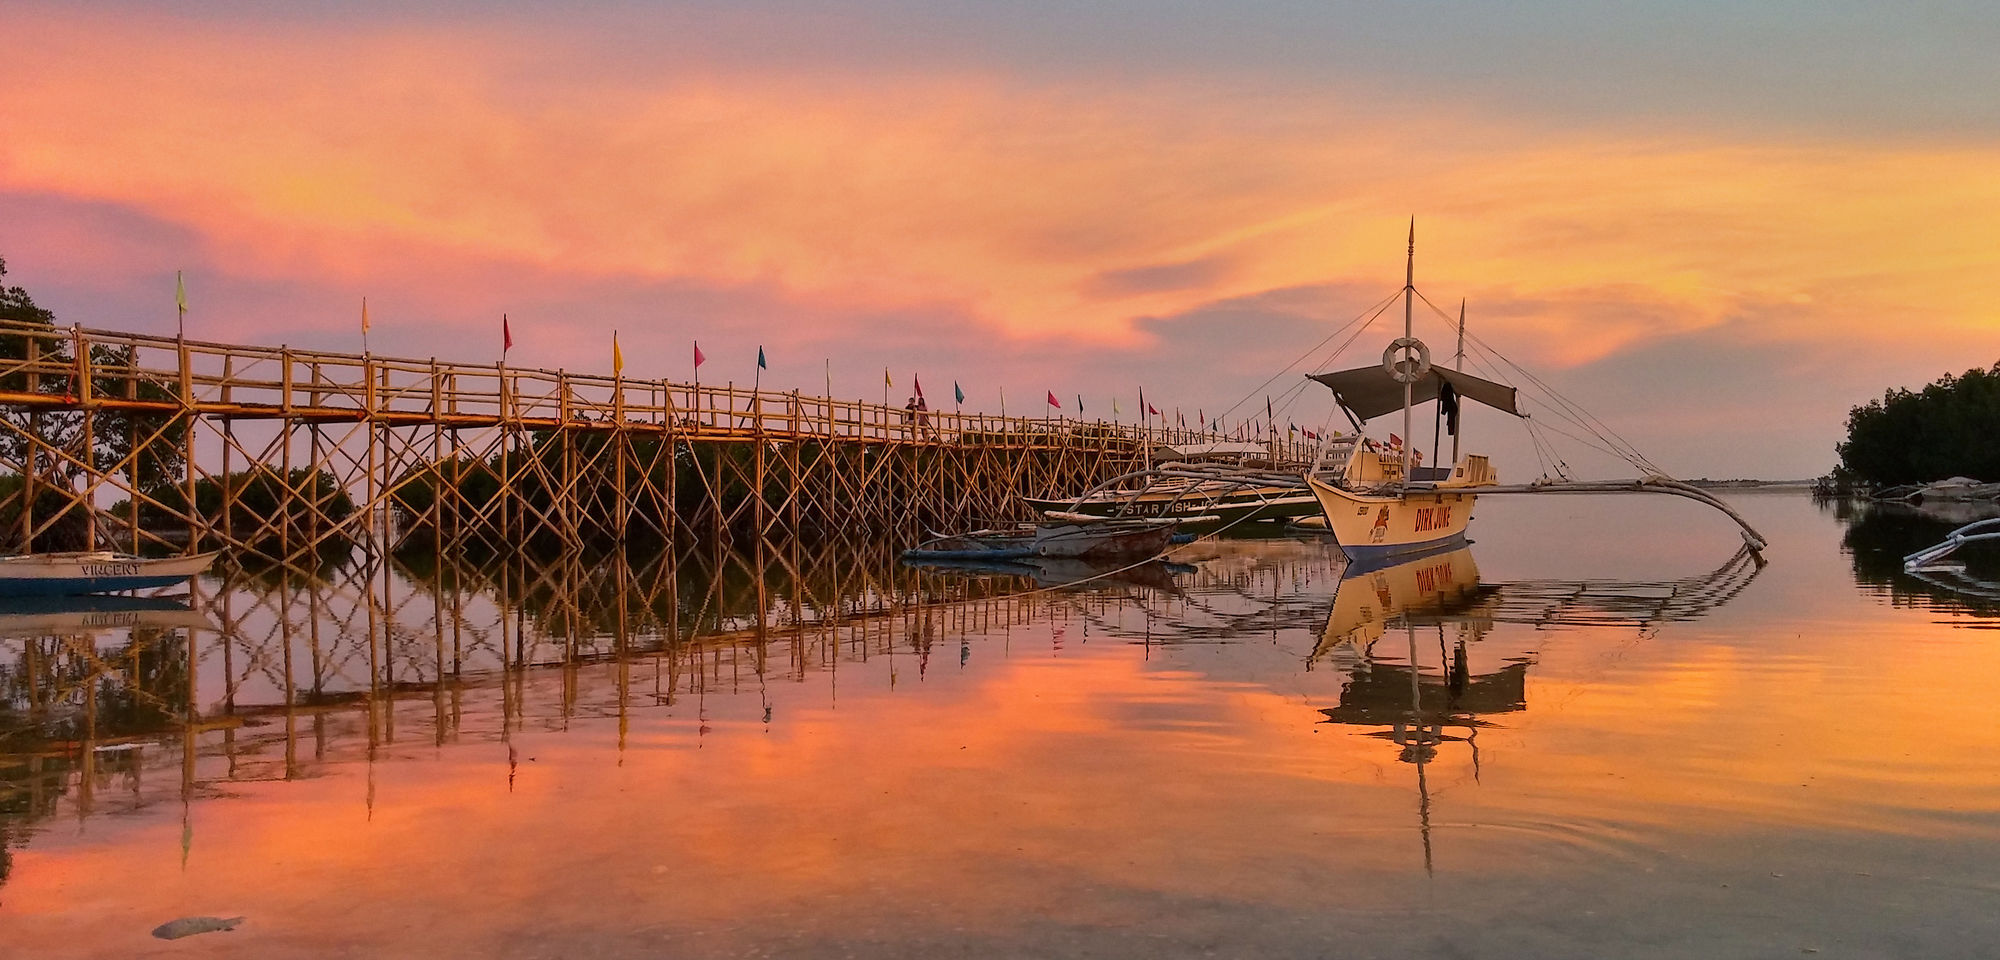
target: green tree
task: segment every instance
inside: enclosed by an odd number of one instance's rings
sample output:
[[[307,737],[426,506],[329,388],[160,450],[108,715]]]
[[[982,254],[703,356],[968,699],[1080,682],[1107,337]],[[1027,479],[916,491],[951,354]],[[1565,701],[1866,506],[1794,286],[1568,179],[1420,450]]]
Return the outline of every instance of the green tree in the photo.
[[[1957,377],[1949,374],[1917,391],[1894,389],[1849,413],[1847,439],[1837,446],[1843,471],[1864,483],[1884,486],[1911,483],[1927,483],[1953,476],[1965,476],[1988,482],[2000,481],[2000,362],[1988,370],[1974,368]]]
[[[78,489],[87,465],[99,473],[119,470],[137,488],[149,491],[172,486],[183,476],[186,421],[165,413],[98,409],[86,451],[82,409],[15,409],[0,414],[0,457],[58,494],[58,510],[63,501],[60,491]],[[24,288],[0,283],[0,354],[0,391],[70,398],[80,395],[78,369],[69,339],[54,336],[55,314],[36,303]],[[140,375],[135,347],[94,345],[90,349],[90,386],[95,396],[169,402],[175,398],[174,386]],[[56,532],[50,543],[36,543],[37,547],[75,547],[78,530]],[[10,496],[0,512],[17,517],[21,505]],[[37,490],[36,513],[43,515],[43,491]],[[6,276],[6,261],[0,257],[0,279]],[[137,448],[138,456],[120,469]]]

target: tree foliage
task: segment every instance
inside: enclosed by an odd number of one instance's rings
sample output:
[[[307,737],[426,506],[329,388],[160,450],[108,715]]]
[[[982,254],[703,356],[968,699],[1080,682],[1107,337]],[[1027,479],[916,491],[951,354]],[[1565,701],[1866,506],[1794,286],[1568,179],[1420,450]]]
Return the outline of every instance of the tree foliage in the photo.
[[[1959,376],[1947,375],[1917,391],[1895,389],[1849,412],[1847,439],[1837,446],[1842,470],[1861,482],[1880,486],[1931,482],[1953,476],[1964,476],[1987,482],[2000,481],[2000,362],[1988,370],[1974,368]]]
[[[73,490],[87,482],[85,464],[98,473],[124,473],[138,489],[152,490],[174,486],[184,474],[183,442],[187,424],[170,414],[106,409],[96,411],[90,437],[86,437],[82,409],[13,410],[0,415],[0,460],[33,473],[38,482]],[[82,377],[73,349],[67,339],[0,333],[0,390],[69,398],[79,397]],[[93,345],[88,359],[91,392],[98,397],[170,402],[175,397],[173,386],[140,376],[134,347]],[[54,313],[36,303],[24,288],[0,283],[0,321],[55,330]],[[6,276],[5,259],[0,257],[0,279]]]

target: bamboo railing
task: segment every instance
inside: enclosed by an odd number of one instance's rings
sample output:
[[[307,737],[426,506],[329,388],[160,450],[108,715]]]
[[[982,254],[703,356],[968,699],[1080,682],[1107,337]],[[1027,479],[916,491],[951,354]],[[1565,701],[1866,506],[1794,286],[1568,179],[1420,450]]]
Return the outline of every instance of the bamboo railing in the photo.
[[[59,533],[92,545],[166,548],[215,543],[295,562],[334,540],[385,539],[393,546],[415,530],[446,539],[479,538],[497,545],[545,535],[575,543],[634,530],[664,537],[786,525],[917,527],[1024,516],[1019,498],[1070,495],[1146,459],[1151,449],[1234,438],[1159,424],[927,410],[775,390],[509,366],[210,342],[95,329],[0,322],[0,474],[21,478],[0,504],[16,549],[48,549]],[[245,522],[246,470],[282,477],[280,500]],[[480,499],[461,489],[468,463],[497,471],[498,492]],[[1287,437],[1262,444],[1274,462],[1309,460],[1310,446]],[[177,464],[173,483],[148,475],[148,463]],[[416,490],[426,491],[427,505],[412,508]],[[354,511],[332,509],[344,494]]]

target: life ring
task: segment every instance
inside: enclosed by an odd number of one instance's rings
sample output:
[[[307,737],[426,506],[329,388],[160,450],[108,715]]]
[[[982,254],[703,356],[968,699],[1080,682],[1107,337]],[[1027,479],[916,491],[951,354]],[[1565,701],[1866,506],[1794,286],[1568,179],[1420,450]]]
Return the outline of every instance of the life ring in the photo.
[[[1383,354],[1383,367],[1392,379],[1400,383],[1413,383],[1421,379],[1430,372],[1432,366],[1428,347],[1420,340],[1413,337],[1403,337],[1392,341]]]

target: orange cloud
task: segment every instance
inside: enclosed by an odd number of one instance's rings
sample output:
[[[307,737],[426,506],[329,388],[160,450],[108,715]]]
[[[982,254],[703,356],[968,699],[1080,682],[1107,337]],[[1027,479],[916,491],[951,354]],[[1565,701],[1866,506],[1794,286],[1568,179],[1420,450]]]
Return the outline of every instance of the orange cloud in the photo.
[[[1336,282],[1395,288],[1406,217],[1419,215],[1419,283],[1447,300],[1466,295],[1479,322],[1540,360],[1568,364],[1747,315],[1768,338],[1879,337],[1995,331],[1989,304],[2000,299],[2000,192],[1990,175],[2000,151],[1984,146],[1713,142],[1602,130],[1555,130],[1437,107],[1360,106],[1320,91],[1243,96],[1189,81],[1079,90],[975,71],[771,76],[696,65],[635,81],[585,75],[590,50],[559,36],[417,28],[250,27],[66,13],[24,17],[21,49],[0,66],[1,187],[120,203],[195,229],[234,270],[348,279],[422,275],[437,261],[516,263],[563,275],[772,284],[796,297],[868,311],[950,303],[1015,335],[1131,339],[1133,320],[1278,288]],[[1765,317],[1767,303],[1801,307]]]

